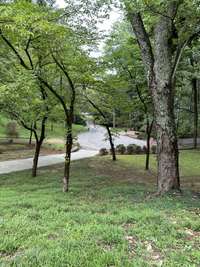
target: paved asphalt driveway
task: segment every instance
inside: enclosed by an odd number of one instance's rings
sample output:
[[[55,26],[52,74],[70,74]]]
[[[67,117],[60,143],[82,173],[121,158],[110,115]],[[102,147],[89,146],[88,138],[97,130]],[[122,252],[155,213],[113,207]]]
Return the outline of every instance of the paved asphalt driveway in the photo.
[[[110,148],[109,142],[105,140],[106,136],[106,130],[100,126],[88,125],[89,131],[79,135],[78,140],[82,148],[79,151],[72,153],[72,160],[76,160],[86,158],[92,157],[98,154],[99,148]],[[33,168],[32,167],[33,158],[29,158],[28,159],[12,160],[0,162],[0,174],[9,173],[11,172],[24,170]],[[40,156],[38,165],[39,167],[48,166],[55,164],[64,162],[64,154],[55,154],[57,155]],[[135,139],[125,136],[115,136],[114,141],[115,145],[120,144],[128,145],[129,144],[136,144],[141,146],[145,146],[145,141]]]
[[[95,126],[92,124],[88,124],[88,132],[83,133],[78,136],[78,141],[82,147],[79,151],[72,153],[72,160],[76,160],[86,158],[92,157],[98,154],[99,148],[110,148],[109,142],[106,139],[107,132],[103,127],[99,126]],[[9,173],[11,172],[24,170],[33,168],[32,167],[33,158],[29,158],[28,159],[12,160],[0,162],[0,174]],[[55,154],[57,155],[40,156],[38,165],[39,167],[48,166],[55,164],[64,162],[64,154]],[[114,141],[115,145],[122,144],[126,145],[131,144],[136,144],[142,147],[147,143],[143,140],[140,140],[125,136],[119,135],[114,137]],[[189,140],[185,139],[186,140],[180,140],[181,145],[187,142],[191,143],[193,139]]]
[[[11,172],[24,170],[31,169],[32,167],[33,159],[31,158],[27,158],[29,159],[12,160],[1,162],[0,163],[0,174],[11,173]],[[55,164],[64,162],[64,154],[56,154],[58,155],[41,156],[39,159],[38,165],[39,167],[48,166]],[[84,150],[82,149],[77,152],[72,153],[72,160],[76,160],[80,159],[87,158],[95,156],[98,152],[99,151],[91,150]]]
[[[78,142],[79,142],[82,148],[87,149],[87,148],[91,149],[98,150],[101,148],[110,148],[110,145],[108,140],[105,140],[107,135],[107,133],[106,129],[100,126],[95,126],[91,124],[92,125],[88,125],[89,131],[84,133],[80,134],[78,138]],[[144,140],[140,140],[132,138],[127,136],[121,135],[116,135],[118,136],[114,136],[114,143],[115,145],[122,144],[126,145],[126,146],[130,144],[134,144],[138,145],[142,147],[146,145],[146,143]]]

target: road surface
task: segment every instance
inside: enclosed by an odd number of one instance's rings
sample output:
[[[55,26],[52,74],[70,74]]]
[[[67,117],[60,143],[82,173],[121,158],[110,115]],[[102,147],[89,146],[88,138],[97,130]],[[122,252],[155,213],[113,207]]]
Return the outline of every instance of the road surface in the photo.
[[[72,153],[72,160],[76,160],[81,159],[92,157],[98,154],[99,149],[104,148],[110,148],[109,142],[106,138],[107,134],[106,129],[100,126],[96,126],[92,124],[88,124],[88,131],[79,135],[78,137],[78,141],[81,146],[80,150]],[[32,158],[27,158],[29,159],[12,160],[0,162],[0,174],[8,173],[16,171],[31,169],[33,160]],[[48,166],[55,164],[64,162],[64,154],[55,154],[57,155],[40,156],[38,165],[39,167]],[[134,144],[138,145],[142,147],[147,143],[143,140],[135,139],[127,136],[121,135],[117,135],[113,137],[115,146],[119,144],[129,145],[130,144]],[[192,142],[192,139],[179,140],[182,145],[186,143],[188,144]]]
[[[0,174],[10,173],[15,171],[19,171],[31,169],[32,167],[33,159],[31,158],[27,158],[29,159],[12,160],[1,162],[0,163]],[[56,154],[58,155],[41,156],[39,159],[38,166],[40,167],[53,165],[55,164],[64,162],[64,154]],[[82,149],[77,152],[72,153],[72,160],[76,160],[80,159],[87,158],[95,156],[98,152],[99,151],[91,150],[86,150]]]
[[[82,147],[79,151],[72,153],[72,160],[76,160],[86,158],[92,157],[98,154],[100,148],[110,148],[109,141],[105,140],[106,136],[106,131],[103,127],[90,124],[88,127],[89,128],[88,132],[83,133],[78,136],[78,141]],[[29,159],[12,160],[0,162],[0,174],[10,173],[16,171],[20,171],[24,170],[31,169],[33,160],[32,158],[27,158]],[[38,167],[49,166],[55,164],[64,162],[64,154],[57,154],[55,155],[43,156],[39,157]],[[125,136],[120,135],[115,137],[114,136],[114,141],[115,145],[122,144],[126,145],[131,144],[136,144],[141,146],[145,146],[145,141],[135,139]]]
[[[91,149],[98,150],[102,148],[110,148],[110,145],[108,140],[105,140],[107,135],[107,133],[106,129],[100,126],[96,126],[91,124],[88,125],[89,131],[84,133],[83,133],[78,136],[78,141],[82,148],[87,149]],[[115,146],[119,144],[129,145],[130,144],[134,144],[138,145],[142,147],[146,145],[146,143],[144,140],[140,140],[136,139],[126,136],[122,135],[117,135],[119,136],[114,136],[114,142]]]

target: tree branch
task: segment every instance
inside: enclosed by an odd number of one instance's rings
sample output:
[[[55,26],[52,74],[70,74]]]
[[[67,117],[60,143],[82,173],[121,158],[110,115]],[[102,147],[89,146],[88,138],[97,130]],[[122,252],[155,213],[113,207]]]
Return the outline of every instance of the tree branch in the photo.
[[[87,95],[84,95],[87,100],[98,112],[106,121],[106,116],[98,106],[90,99],[89,99]]]
[[[181,59],[183,53],[186,46],[190,44],[194,39],[200,35],[200,30],[194,33],[186,40],[181,44],[179,45],[177,49],[175,58],[172,70],[171,76],[173,83],[174,81],[177,69]]]
[[[72,114],[74,109],[74,105],[76,96],[76,92],[74,84],[69,74],[64,65],[65,64],[61,64],[52,53],[52,58],[53,58],[56,64],[62,71],[65,75],[66,76],[70,86],[72,94],[71,96],[70,109],[70,113]]]
[[[52,56],[56,64],[63,72],[67,78],[70,86],[73,92],[74,90],[75,92],[75,88],[71,78],[69,74],[63,64],[60,63],[52,53]]]
[[[0,31],[0,35],[4,41],[11,49],[17,57],[19,59],[20,63],[25,69],[30,70],[19,53],[12,44],[3,34],[1,28]]]
[[[25,50],[25,52],[28,58],[32,69],[34,69],[33,62],[29,52],[29,48],[31,41],[31,36],[30,34]]]
[[[134,32],[137,39],[137,41],[141,50],[143,63],[144,63],[144,66],[146,66],[146,72],[149,74],[147,75],[151,75],[153,69],[154,61],[154,57],[152,48],[150,40],[147,32],[146,31],[142,18],[140,13],[129,13],[129,17],[131,18],[131,24]]]
[[[58,99],[62,106],[67,117],[68,119],[69,115],[69,112],[67,108],[64,100],[63,99],[50,84],[41,77],[38,74],[37,76],[38,78],[41,83],[45,85],[46,88],[50,90],[50,92],[54,94],[57,99]]]

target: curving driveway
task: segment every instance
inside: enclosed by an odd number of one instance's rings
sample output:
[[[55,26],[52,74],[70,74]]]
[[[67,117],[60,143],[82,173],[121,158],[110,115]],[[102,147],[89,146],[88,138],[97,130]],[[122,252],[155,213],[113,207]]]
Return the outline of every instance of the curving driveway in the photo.
[[[101,148],[110,148],[110,145],[108,140],[106,140],[107,132],[105,128],[100,126],[96,126],[92,124],[90,124],[88,126],[89,130],[90,131],[83,133],[78,136],[78,141],[82,148],[87,149],[99,150]],[[126,145],[126,146],[130,144],[134,144],[138,145],[142,147],[146,145],[146,141],[142,140],[135,139],[127,136],[121,135],[117,135],[115,136],[114,137],[114,143],[115,145],[122,144]]]
[[[72,153],[72,160],[75,160],[87,158],[97,155],[100,148],[108,148],[110,147],[109,143],[106,139],[106,131],[103,127],[90,124],[88,127],[89,128],[88,132],[83,133],[78,136],[78,141],[82,147],[79,151]],[[33,160],[32,158],[27,158],[29,159],[12,160],[0,162],[0,174],[10,173],[16,171],[20,171],[24,170],[31,169]],[[49,166],[55,164],[64,162],[64,154],[55,154],[57,155],[42,156],[39,158],[38,167]],[[114,136],[114,141],[115,145],[122,144],[126,145],[131,144],[136,144],[141,146],[145,146],[145,141],[139,140],[122,135]]]

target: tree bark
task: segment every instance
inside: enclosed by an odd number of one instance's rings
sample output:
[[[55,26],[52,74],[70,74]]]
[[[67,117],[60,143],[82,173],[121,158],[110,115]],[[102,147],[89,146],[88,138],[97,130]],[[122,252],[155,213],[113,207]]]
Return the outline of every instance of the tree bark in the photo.
[[[172,77],[172,72],[173,72],[171,39],[173,34],[173,29],[172,20],[167,17],[163,17],[159,22],[155,29],[155,51],[154,55],[155,59],[153,74],[153,76],[150,82],[154,105],[154,110],[157,133],[157,144],[158,166],[158,193],[164,193],[169,191],[172,189],[180,190],[179,171],[179,163],[178,143],[176,133],[176,126],[174,112],[174,96],[175,86]],[[172,16],[173,10],[176,8],[174,4],[169,7],[169,15]]]
[[[155,121],[157,136],[157,147],[158,169],[158,193],[164,193],[170,191],[171,189],[175,189],[180,190],[179,171],[179,159],[178,144],[176,134],[175,120],[173,112],[173,102],[170,93],[166,93],[166,91],[170,92],[172,90],[168,84],[168,87],[161,88],[161,90],[154,90],[154,95]]]
[[[32,173],[32,177],[36,177],[37,175],[38,160],[39,158],[40,152],[43,142],[45,138],[46,122],[48,118],[48,117],[49,116],[45,115],[42,120],[41,127],[40,137],[38,137],[37,132],[34,128],[33,133],[34,133],[36,142],[35,151],[33,162]]]
[[[71,156],[71,152],[73,144],[72,129],[72,125],[71,123],[69,124],[68,125],[66,137],[66,149],[65,162],[64,169],[63,186],[63,192],[68,192],[69,190],[69,182],[70,172]]]
[[[30,131],[29,144],[30,146],[32,143],[32,139],[33,131],[31,129]]]
[[[140,13],[136,13],[130,14],[133,30],[136,36],[142,54],[142,58],[146,69],[148,83],[152,96],[154,107],[155,122],[157,134],[157,141],[158,173],[157,177],[158,185],[158,193],[164,193],[169,191],[172,189],[180,189],[179,170],[178,158],[179,158],[174,111],[174,77],[178,62],[173,62],[173,41],[174,35],[173,26],[173,20],[176,15],[178,7],[182,1],[171,1],[166,10],[166,15],[161,16],[155,27],[154,36],[154,50],[152,47],[148,33],[147,33]]]
[[[39,158],[41,148],[43,140],[42,141],[40,140],[41,141],[36,141],[35,151],[34,156],[33,162],[32,173],[32,177],[36,177],[37,175],[38,160]]]
[[[150,154],[150,147],[151,149],[150,144],[151,134],[153,126],[154,121],[151,122],[151,125],[148,118],[147,120],[147,124],[146,131],[147,136],[146,145],[147,143],[146,155],[145,170],[149,170]]]
[[[106,127],[108,133],[111,150],[112,156],[113,161],[116,161],[116,157],[115,148],[113,141],[112,134],[110,130],[110,128],[107,124]]]

